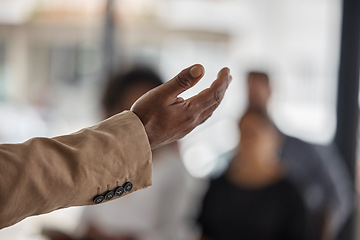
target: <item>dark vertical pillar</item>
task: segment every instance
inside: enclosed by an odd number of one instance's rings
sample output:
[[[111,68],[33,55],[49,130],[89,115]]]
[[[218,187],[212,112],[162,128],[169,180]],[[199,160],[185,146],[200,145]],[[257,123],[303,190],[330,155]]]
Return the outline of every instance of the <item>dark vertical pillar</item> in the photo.
[[[342,19],[340,63],[338,85],[337,116],[337,127],[335,141],[343,157],[351,175],[352,180],[355,181],[355,171],[357,136],[357,132],[359,109],[358,99],[359,87],[359,72],[360,30],[360,1],[356,0],[343,0],[343,14]],[[342,240],[351,240],[355,239],[355,211],[352,217],[350,218],[343,231],[338,238]]]

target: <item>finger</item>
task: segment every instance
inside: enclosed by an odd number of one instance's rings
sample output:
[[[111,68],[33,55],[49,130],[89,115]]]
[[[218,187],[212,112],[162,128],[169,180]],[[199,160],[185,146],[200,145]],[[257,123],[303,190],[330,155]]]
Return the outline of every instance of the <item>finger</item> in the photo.
[[[226,89],[228,85],[232,80],[232,76],[230,74],[230,69],[226,67],[222,69],[221,69],[218,74],[217,78],[212,84],[210,87],[211,88],[220,88],[224,87],[226,88],[222,90],[226,90]]]
[[[203,76],[205,72],[204,68],[201,64],[196,64],[192,66],[183,70],[176,76],[172,79],[160,86],[159,89],[160,90],[168,95],[168,96],[172,98],[176,98],[179,94],[187,90],[195,85]]]
[[[190,102],[190,106],[196,110],[196,112],[201,112],[205,109],[207,109],[215,104],[219,104],[221,101],[229,84],[230,83],[232,78],[231,76],[228,68],[224,68],[218,73],[218,78],[214,81],[210,87],[202,91],[198,94],[194,96],[187,100],[188,101]]]
[[[211,117],[213,113],[217,108],[220,105],[218,104],[214,104],[214,105],[210,107],[200,114],[199,118],[197,119],[199,119],[199,123],[198,125],[202,124],[203,123],[209,118]]]

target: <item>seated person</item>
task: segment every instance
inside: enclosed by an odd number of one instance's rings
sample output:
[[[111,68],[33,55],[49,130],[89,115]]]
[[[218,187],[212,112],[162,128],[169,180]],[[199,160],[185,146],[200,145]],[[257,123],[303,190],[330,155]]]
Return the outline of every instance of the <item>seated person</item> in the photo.
[[[275,240],[290,240],[305,239],[305,233],[307,217],[304,205],[299,194],[290,182],[284,178],[284,172],[278,152],[281,143],[280,134],[264,112],[253,110],[248,110],[239,122],[241,140],[236,149],[230,165],[223,175],[212,181],[203,201],[203,205],[198,220],[201,227],[203,240],[230,240],[234,239]]]
[[[280,149],[282,163],[286,173],[286,177],[292,182],[299,192],[309,213],[309,226],[307,230],[312,232],[311,235],[318,239],[334,239],[346,221],[352,209],[351,187],[352,185],[348,173],[341,157],[334,145],[314,145],[291,136],[281,133],[282,137],[282,141]],[[271,84],[269,76],[263,72],[250,72],[248,75],[248,109],[255,109],[263,112],[267,114],[268,106],[271,96]]]

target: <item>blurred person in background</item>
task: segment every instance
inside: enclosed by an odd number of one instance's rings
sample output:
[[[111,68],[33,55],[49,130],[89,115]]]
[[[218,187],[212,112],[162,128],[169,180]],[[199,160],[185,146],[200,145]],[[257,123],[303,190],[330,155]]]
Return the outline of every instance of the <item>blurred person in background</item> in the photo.
[[[178,150],[177,143],[173,143],[153,150],[153,182],[152,187],[132,195],[128,196],[120,201],[115,201],[101,206],[85,207],[80,223],[84,232],[84,238],[89,239],[110,239],[125,240],[129,239],[144,240],[161,240],[184,239],[186,224],[185,218],[187,194],[187,178],[190,177],[187,173],[181,161]],[[117,74],[108,81],[104,95],[102,104],[105,114],[105,118],[129,109],[138,98],[148,91],[162,84],[160,77],[152,70],[142,67],[137,67],[126,73]]]
[[[282,162],[284,164],[286,176],[297,188],[301,194],[308,210],[310,213],[309,230],[316,239],[334,239],[349,215],[352,208],[351,199],[351,183],[348,175],[335,146],[323,146],[307,143],[299,139],[282,134],[282,141],[279,150]],[[271,96],[271,90],[269,76],[263,72],[250,72],[248,75],[248,109],[254,109],[267,113],[268,104]]]
[[[307,216],[302,198],[293,185],[286,179],[283,165],[278,152],[281,142],[281,135],[266,114],[261,110],[249,109],[239,121],[240,139],[228,168],[223,175],[216,179],[211,181],[210,186],[204,198],[201,212],[198,220],[202,230],[202,240],[243,239],[268,240],[282,240],[311,239],[306,236]]]

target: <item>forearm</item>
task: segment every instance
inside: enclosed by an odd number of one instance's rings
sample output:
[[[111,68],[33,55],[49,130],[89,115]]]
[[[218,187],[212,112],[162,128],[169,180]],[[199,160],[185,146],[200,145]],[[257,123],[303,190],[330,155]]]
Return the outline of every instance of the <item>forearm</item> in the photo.
[[[140,120],[132,112],[124,112],[104,121],[99,124],[72,134],[53,138],[35,138],[21,144],[0,145],[0,179],[1,183],[0,194],[1,203],[0,210],[0,228],[11,225],[29,216],[45,213],[61,208],[75,206],[94,204],[93,199],[98,195],[103,195],[108,191],[122,185],[126,182],[132,182],[133,186],[132,192],[151,185],[152,166],[150,145],[146,134]]]

